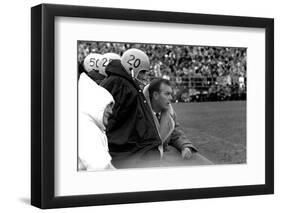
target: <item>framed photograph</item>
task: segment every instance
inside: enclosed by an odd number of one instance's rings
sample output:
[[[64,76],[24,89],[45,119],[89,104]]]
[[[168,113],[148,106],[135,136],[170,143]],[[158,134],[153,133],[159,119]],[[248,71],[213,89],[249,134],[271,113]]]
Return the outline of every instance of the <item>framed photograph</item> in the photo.
[[[269,194],[274,192],[274,20],[269,18],[246,17],[140,10],[62,5],[42,4],[31,8],[31,186],[31,204],[40,208],[54,208],[192,199]]]

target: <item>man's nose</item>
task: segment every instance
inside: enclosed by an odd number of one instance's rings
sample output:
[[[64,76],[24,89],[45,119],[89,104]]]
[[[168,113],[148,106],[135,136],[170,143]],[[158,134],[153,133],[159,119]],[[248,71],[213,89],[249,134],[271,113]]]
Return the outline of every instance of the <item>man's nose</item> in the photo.
[[[168,95],[170,96],[168,98],[170,102],[172,99],[172,95]]]

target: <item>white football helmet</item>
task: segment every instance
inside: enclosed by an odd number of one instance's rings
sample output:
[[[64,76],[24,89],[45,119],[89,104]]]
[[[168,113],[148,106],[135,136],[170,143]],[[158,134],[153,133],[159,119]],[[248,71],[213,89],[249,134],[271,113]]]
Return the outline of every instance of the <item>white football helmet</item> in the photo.
[[[102,57],[102,55],[97,53],[90,53],[89,55],[85,57],[83,64],[85,70],[88,72],[95,70],[98,71],[100,58]]]
[[[121,58],[121,63],[122,65],[125,69],[132,77],[137,79],[140,71],[148,71],[149,69],[150,64],[148,56],[142,51],[138,49],[133,48],[124,52]]]
[[[105,74],[105,69],[108,64],[113,60],[121,60],[121,58],[118,54],[114,53],[107,53],[103,54],[98,63],[99,71],[99,73],[105,76],[107,76],[106,72]]]

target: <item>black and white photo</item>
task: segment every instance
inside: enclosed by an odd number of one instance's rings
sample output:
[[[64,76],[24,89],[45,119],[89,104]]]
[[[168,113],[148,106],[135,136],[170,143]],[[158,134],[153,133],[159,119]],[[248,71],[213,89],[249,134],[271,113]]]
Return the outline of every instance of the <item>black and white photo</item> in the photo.
[[[78,141],[78,166],[79,170],[93,171],[98,161],[104,161],[103,168],[107,169],[179,166],[198,165],[233,164],[242,164],[247,162],[246,153],[246,110],[247,78],[247,47],[226,47],[208,46],[130,43],[83,41],[78,41],[77,53],[78,77],[79,124]],[[101,142],[98,135],[93,132],[97,125],[104,136]],[[110,102],[105,103],[106,92],[111,94]],[[87,115],[88,125],[83,125],[83,118]],[[106,152],[97,151],[102,144]],[[107,117],[103,119],[98,118],[95,114]],[[103,109],[94,109],[103,104]],[[97,92],[106,89],[101,95]],[[111,106],[110,114],[106,109]]]
[[[257,18],[242,16],[234,16],[156,11],[43,4],[31,8],[31,57],[31,124],[31,204],[41,208],[50,208],[193,199],[268,194],[272,194],[274,189],[274,154],[273,150],[274,132],[274,20],[269,18]]]

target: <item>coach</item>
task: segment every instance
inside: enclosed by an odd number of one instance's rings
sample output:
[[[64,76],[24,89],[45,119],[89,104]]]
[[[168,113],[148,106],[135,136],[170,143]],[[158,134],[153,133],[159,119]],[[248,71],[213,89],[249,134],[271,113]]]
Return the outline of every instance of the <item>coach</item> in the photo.
[[[172,88],[168,80],[164,79],[155,79],[150,84],[145,87],[143,92],[148,102],[149,107],[153,113],[152,115],[159,134],[162,142],[158,148],[160,152],[161,156],[161,166],[188,165],[202,165],[211,164],[213,163],[200,154],[198,152],[194,145],[188,140],[184,133],[181,129],[176,119],[176,114],[172,107],[171,103],[172,97]]]

